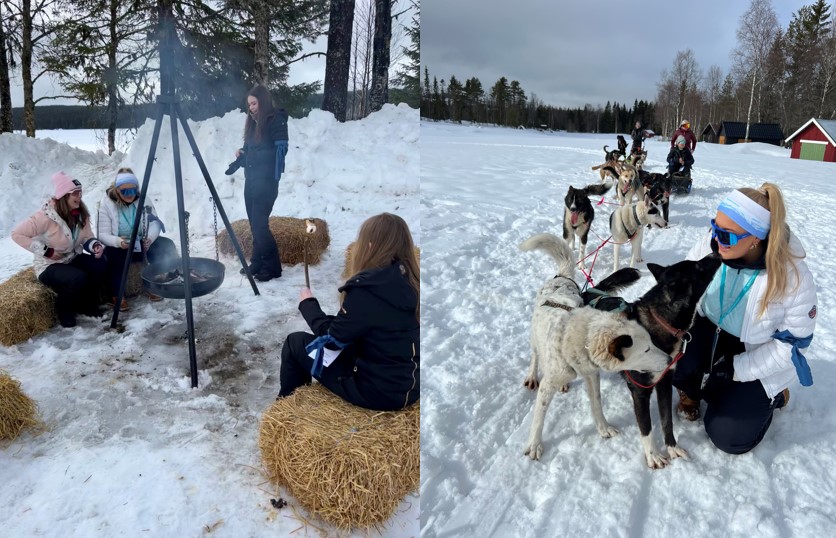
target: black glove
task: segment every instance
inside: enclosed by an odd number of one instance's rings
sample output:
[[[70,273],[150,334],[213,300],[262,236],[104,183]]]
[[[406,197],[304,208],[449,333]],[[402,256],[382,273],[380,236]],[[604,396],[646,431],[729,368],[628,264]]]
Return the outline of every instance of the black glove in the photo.
[[[225,175],[231,175],[244,165],[245,156],[242,152],[236,160],[229,164],[228,168],[225,172]]]

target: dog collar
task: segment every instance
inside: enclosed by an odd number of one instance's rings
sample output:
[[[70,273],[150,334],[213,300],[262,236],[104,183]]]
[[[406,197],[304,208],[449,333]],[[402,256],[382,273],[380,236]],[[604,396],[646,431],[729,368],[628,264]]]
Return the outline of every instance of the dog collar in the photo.
[[[649,310],[654,319],[666,330],[671,334],[678,339],[682,339],[685,334],[689,335],[688,341],[690,341],[690,335],[687,330],[676,329],[659,316],[654,310]]]
[[[561,304],[548,300],[541,305],[542,306],[555,307],[563,309],[567,311],[571,311],[574,309],[573,307]]]

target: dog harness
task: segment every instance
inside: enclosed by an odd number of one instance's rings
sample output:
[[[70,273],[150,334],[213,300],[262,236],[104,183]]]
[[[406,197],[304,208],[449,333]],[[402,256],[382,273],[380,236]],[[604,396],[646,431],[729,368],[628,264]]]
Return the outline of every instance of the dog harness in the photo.
[[[546,300],[541,306],[555,307],[563,309],[570,312],[575,308],[573,307],[557,303],[549,300]]]

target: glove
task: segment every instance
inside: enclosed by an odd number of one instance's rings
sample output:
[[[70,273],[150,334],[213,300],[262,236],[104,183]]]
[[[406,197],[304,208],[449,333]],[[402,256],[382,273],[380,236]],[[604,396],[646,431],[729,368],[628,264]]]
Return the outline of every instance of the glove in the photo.
[[[229,164],[228,168],[225,172],[225,175],[231,175],[244,165],[244,161],[245,157],[243,152],[236,160]]]

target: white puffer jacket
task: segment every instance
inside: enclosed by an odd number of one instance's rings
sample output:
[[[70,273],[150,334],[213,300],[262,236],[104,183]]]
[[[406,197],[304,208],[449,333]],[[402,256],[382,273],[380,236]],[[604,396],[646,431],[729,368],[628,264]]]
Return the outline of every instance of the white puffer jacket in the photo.
[[[787,272],[789,293],[779,300],[768,304],[763,316],[758,317],[758,310],[767,287],[767,273],[763,270],[756,278],[750,291],[741,331],[740,339],[747,351],[734,356],[734,369],[736,378],[740,381],[760,380],[767,395],[771,398],[798,380],[796,369],[791,359],[792,345],[772,338],[773,333],[786,330],[799,339],[813,335],[817,317],[817,302],[815,282],[811,273],[804,260],[795,258],[794,263],[801,282],[796,281],[796,273],[790,265]],[[687,259],[698,260],[711,252],[711,231],[688,252]],[[799,240],[790,234],[790,251],[796,256],[805,257],[806,253]],[[699,313],[703,313],[700,304]]]
[[[119,235],[119,214],[117,203],[109,196],[111,188],[107,190],[98,207],[97,230],[98,239],[108,247],[121,248],[121,239]],[[142,213],[138,235],[142,236],[147,227],[147,238],[153,243],[161,233],[161,224],[158,218],[152,202],[146,197],[145,208]]]

